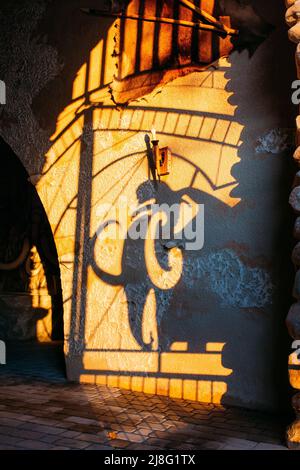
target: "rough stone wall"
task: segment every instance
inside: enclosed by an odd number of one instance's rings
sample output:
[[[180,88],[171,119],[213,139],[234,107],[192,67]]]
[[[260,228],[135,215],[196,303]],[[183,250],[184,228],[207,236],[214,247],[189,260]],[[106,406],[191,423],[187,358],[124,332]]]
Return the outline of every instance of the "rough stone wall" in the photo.
[[[58,250],[64,299],[65,349],[68,375],[71,379],[94,382],[203,401],[225,402],[255,408],[274,409],[280,405],[280,382],[284,383],[284,371],[279,360],[282,355],[282,331],[288,285],[280,275],[286,267],[283,246],[287,221],[288,154],[293,111],[289,106],[290,52],[282,18],[282,6],[271,1],[254,2],[257,9],[276,28],[250,59],[246,51],[221,61],[218,68],[185,76],[120,110],[113,104],[108,86],[115,70],[114,46],[115,24],[109,19],[92,18],[81,14],[79,7],[94,6],[85,1],[23,1],[1,3],[1,53],[0,77],[7,85],[7,104],[0,108],[0,132],[20,158],[38,191],[50,221]],[[205,204],[205,241],[203,250],[188,251],[181,247],[148,240],[113,239],[109,229],[125,219],[132,227],[137,221],[121,206],[116,222],[114,208],[123,203],[125,197],[135,209],[155,199],[161,203]],[[171,174],[159,184],[154,185],[149,146],[150,131],[155,126],[161,146],[170,146],[173,156]],[[104,213],[103,203],[112,205]],[[106,230],[106,237],[96,236]]]
[[[287,327],[290,335],[294,340],[292,347],[293,351],[289,357],[289,377],[290,383],[294,390],[300,390],[300,373],[299,342],[300,338],[299,309],[300,290],[299,289],[300,283],[299,260],[299,216],[297,218],[294,225],[293,235],[297,242],[292,251],[292,260],[296,273],[293,291],[293,295],[295,302],[290,309],[286,321]],[[300,24],[299,20],[300,14],[300,5],[293,0],[286,0],[285,4],[287,8],[285,19],[289,28],[288,36],[291,41],[297,44],[296,55],[295,53],[297,76],[300,80]],[[296,418],[295,422],[291,424],[287,431],[287,441],[289,448],[300,450],[300,394],[299,392],[292,397],[292,405],[296,414]],[[289,201],[292,208],[296,214],[298,216],[300,208],[299,203],[299,193],[300,189],[299,182],[299,170],[294,178],[293,189],[290,195]],[[300,143],[299,134],[300,126],[299,115],[296,119],[297,130],[296,131],[296,149],[294,153],[294,160],[299,167],[299,155]]]

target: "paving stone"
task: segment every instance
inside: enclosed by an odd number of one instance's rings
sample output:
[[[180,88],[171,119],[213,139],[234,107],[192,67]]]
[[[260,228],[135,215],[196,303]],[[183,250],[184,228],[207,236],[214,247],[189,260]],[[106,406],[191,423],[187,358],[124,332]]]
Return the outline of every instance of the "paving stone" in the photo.
[[[121,439],[131,442],[144,442],[146,438],[145,436],[142,436],[138,434],[132,433],[126,433],[120,432],[116,434],[118,438]]]
[[[0,411],[0,419],[5,418],[12,418],[17,419],[21,421],[26,421],[30,419],[30,415],[19,414],[14,412],[4,411]]]
[[[130,445],[130,450],[138,450],[153,451],[157,450],[157,447],[155,447],[142,443],[138,443],[140,444],[134,444]]]
[[[131,426],[118,423],[112,423],[110,427],[111,427],[112,430],[123,432],[134,432],[139,428],[136,426]]]
[[[22,449],[41,450],[48,450],[53,449],[51,448],[54,447],[49,444],[41,442],[43,441],[29,440],[23,440],[18,442],[18,446],[22,448]]]
[[[163,431],[171,427],[170,424],[166,425],[164,424],[166,423],[161,424],[159,423],[147,422],[146,426],[153,430],[162,431]],[[140,427],[143,427],[144,423],[143,421],[140,425]]]
[[[77,441],[77,439],[85,441],[92,443],[96,443],[100,444],[105,442],[109,440],[109,439],[107,436],[98,434],[97,435],[91,434],[80,434],[76,439]]]
[[[285,446],[281,445],[276,445],[270,444],[260,443],[253,449],[256,450],[288,450]]]
[[[281,442],[284,437],[284,429],[278,417],[252,411],[217,405],[203,404],[186,400],[174,399],[114,388],[110,389],[104,386],[76,384],[67,383],[61,372],[57,373],[52,366],[51,372],[38,369],[44,366],[40,362],[33,367],[30,363],[25,364],[26,374],[20,374],[17,366],[5,375],[0,368],[0,449],[41,449],[64,450],[70,449],[103,450],[123,449],[152,451],[162,449],[189,450],[202,449],[225,450],[229,449],[242,450],[285,449]],[[110,439],[108,433],[115,433],[115,439]]]
[[[49,418],[45,418],[33,416],[31,416],[30,419],[28,419],[29,422],[43,425],[52,426],[57,426],[59,423],[59,421],[50,419]]]
[[[79,424],[92,424],[97,425],[98,423],[98,421],[94,419],[85,418],[76,416],[71,416],[67,418],[66,417],[65,421],[68,421]]]
[[[257,446],[257,443],[253,441],[251,441],[244,439],[231,438],[227,438],[224,440],[224,444],[227,446],[233,446],[236,448],[246,449],[247,450],[252,449]]]
[[[52,444],[56,442],[59,438],[59,436],[57,435],[43,435],[39,440],[46,443]]]
[[[82,433],[75,431],[65,431],[59,436],[66,438],[76,438]]]
[[[221,450],[224,448],[224,444],[223,442],[209,441],[205,441],[205,439],[202,443],[200,442],[199,441],[199,446],[196,446],[197,449],[202,450]],[[189,450],[183,446],[182,449],[187,450]]]
[[[116,448],[126,448],[129,444],[129,442],[124,440],[119,439],[115,439],[110,441],[109,442],[109,446]]]
[[[62,446],[55,446],[50,450],[59,450],[57,451],[66,450],[71,450],[70,448]]]
[[[0,434],[0,444],[3,445],[7,445],[5,444],[12,445],[18,445],[21,439],[18,437],[14,437]]]
[[[25,429],[31,431],[37,431],[41,433],[47,434],[51,434],[56,435],[60,434],[64,431],[60,428],[51,426],[42,425],[33,423],[26,423],[20,428]]]
[[[33,439],[37,440],[41,438],[42,434],[42,433],[15,427],[1,426],[0,424],[0,434],[3,435],[11,436],[26,439]]]
[[[85,450],[112,450],[111,447],[105,445],[95,444],[91,444],[93,445],[89,445]]]
[[[1,444],[0,445],[0,450],[21,450],[20,447],[15,446],[15,447],[9,445]]]
[[[18,427],[22,425],[22,421],[19,421],[14,419],[6,418],[2,418],[1,416],[0,421],[1,419],[1,424],[5,426],[16,427]]]
[[[89,444],[89,443],[82,441],[74,439],[68,438],[57,439],[56,444],[58,446],[65,446],[74,449],[82,449],[86,448]]]
[[[138,428],[135,432],[140,435],[143,436],[149,436],[153,431],[150,429],[142,428]]]

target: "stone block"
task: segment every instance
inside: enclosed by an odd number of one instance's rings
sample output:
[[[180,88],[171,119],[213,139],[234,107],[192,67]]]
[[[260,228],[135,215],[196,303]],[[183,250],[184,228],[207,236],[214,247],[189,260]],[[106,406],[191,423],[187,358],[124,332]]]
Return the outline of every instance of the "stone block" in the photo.
[[[286,320],[286,323],[290,336],[295,339],[300,339],[300,302],[296,302],[298,303],[293,304],[290,309]]]
[[[292,401],[292,405],[296,413],[300,418],[300,393],[297,393],[293,396]]]
[[[289,203],[294,210],[296,212],[300,212],[300,186],[296,186],[290,194]]]
[[[300,299],[300,270],[298,270],[296,275],[294,283],[293,293],[293,297],[297,298],[295,299]]]
[[[297,70],[297,78],[300,79],[300,44],[298,44],[296,49],[295,58]]]
[[[298,217],[295,222],[294,227],[293,234],[294,238],[297,238],[295,239],[300,240],[300,217]]]
[[[295,0],[285,0],[285,4],[287,8],[288,8],[294,4],[295,2]]]
[[[297,147],[293,155],[293,160],[294,158],[295,162],[299,163],[300,161],[300,147]],[[296,140],[298,140],[298,133],[297,131]]]
[[[298,242],[295,246],[292,252],[292,260],[295,265],[298,266],[300,265],[300,242]]]
[[[287,430],[287,445],[289,449],[294,450],[300,450],[300,420],[296,420],[291,424]]]
[[[289,6],[286,12],[285,16],[285,20],[288,25],[288,26],[293,27],[297,22],[297,16],[300,12],[300,4],[296,3],[294,3],[290,6]]]
[[[298,44],[300,41],[300,22],[298,22],[292,27],[291,27],[288,33],[289,39],[293,42]]]

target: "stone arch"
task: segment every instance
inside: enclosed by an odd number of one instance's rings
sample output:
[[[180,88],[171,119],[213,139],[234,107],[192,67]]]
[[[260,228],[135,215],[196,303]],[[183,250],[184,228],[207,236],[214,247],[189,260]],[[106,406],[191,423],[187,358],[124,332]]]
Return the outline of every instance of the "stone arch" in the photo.
[[[51,228],[42,202],[35,187],[31,183],[28,173],[18,157],[4,140],[0,137],[0,149],[2,164],[0,191],[0,215],[1,219],[0,236],[0,329],[1,339],[8,340],[23,340],[36,338],[41,341],[63,340],[63,310],[62,293],[57,252]]]

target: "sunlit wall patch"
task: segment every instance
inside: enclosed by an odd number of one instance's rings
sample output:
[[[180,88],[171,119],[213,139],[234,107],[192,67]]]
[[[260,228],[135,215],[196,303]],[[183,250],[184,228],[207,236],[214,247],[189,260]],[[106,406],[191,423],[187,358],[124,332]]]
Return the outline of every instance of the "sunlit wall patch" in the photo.
[[[6,103],[6,86],[4,81],[0,80],[0,105],[5,105]]]
[[[6,346],[5,342],[0,340],[0,365],[5,365],[6,363]]]

